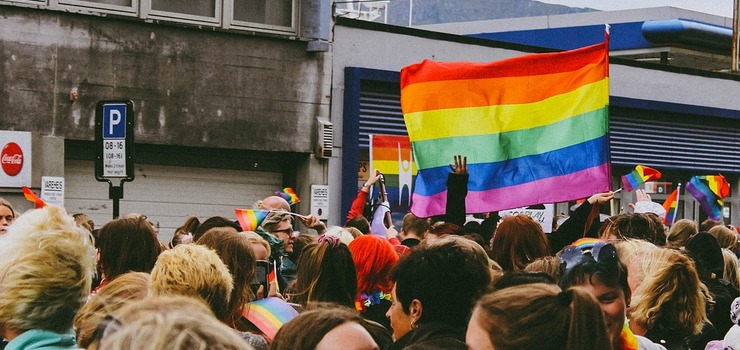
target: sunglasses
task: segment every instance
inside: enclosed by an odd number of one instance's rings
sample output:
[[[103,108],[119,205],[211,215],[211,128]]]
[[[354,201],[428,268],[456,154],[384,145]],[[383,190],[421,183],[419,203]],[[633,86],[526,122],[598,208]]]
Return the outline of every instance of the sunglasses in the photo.
[[[566,272],[578,265],[591,261],[598,263],[617,266],[618,258],[616,248],[611,244],[601,240],[585,238],[577,241],[563,250],[560,256],[560,262]]]

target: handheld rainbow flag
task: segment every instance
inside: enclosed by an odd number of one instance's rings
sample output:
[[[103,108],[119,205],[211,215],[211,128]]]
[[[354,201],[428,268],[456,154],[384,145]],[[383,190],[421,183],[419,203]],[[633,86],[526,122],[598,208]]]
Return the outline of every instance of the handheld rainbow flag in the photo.
[[[22,188],[24,195],[25,199],[26,199],[31,202],[35,203],[35,208],[37,209],[45,207],[47,203],[37,196],[31,189],[26,186],[23,186]]]
[[[287,187],[281,190],[275,191],[275,193],[285,199],[291,206],[300,202],[300,200],[293,188],[289,187]]]
[[[235,210],[237,219],[241,227],[245,231],[254,231],[262,222],[267,216],[270,211],[269,210],[249,209],[242,209],[236,208]]]
[[[607,140],[609,91],[608,66],[608,37],[603,43],[571,51],[530,55],[489,63],[425,61],[405,67],[401,72],[401,104],[418,171],[413,191],[411,211],[420,218],[444,214],[446,203],[446,182],[454,155],[467,155],[469,179],[466,209],[468,213],[488,212],[543,203],[562,202],[590,196],[594,193],[607,191],[610,186],[610,167]]]
[[[270,343],[271,342],[282,325],[288,322],[299,314],[291,305],[279,298],[265,298],[247,304],[247,306],[244,310],[243,315],[247,319],[264,333]]]
[[[675,189],[667,198],[663,204],[664,209],[666,210],[666,214],[663,219],[663,223],[667,226],[671,226],[675,222],[675,218],[677,209],[678,201],[678,196],[680,185],[679,183],[679,188]]]
[[[277,261],[273,260],[273,267],[268,275],[268,283],[274,283],[276,288],[276,292],[280,293],[280,289],[279,284],[277,280],[276,274],[277,268],[276,262]]]
[[[729,185],[726,180],[722,175],[708,175],[706,176],[694,176],[686,185],[686,190],[699,201],[700,205],[707,215],[710,220],[722,220],[723,199],[730,193]]]
[[[390,205],[391,212],[403,213],[407,213],[410,207],[413,182],[417,171],[413,158],[410,142],[408,136],[370,134],[370,169],[375,170],[379,170],[384,176],[387,200]]]
[[[631,173],[621,176],[623,187],[627,192],[632,191],[645,182],[657,180],[661,178],[662,174],[658,170],[648,167],[640,165],[637,165],[635,169]]]

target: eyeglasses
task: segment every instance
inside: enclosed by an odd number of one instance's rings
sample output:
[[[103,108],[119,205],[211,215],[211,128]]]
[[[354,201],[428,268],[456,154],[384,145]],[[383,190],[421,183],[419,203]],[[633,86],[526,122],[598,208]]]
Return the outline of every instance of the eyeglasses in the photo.
[[[566,272],[587,260],[610,265],[614,263],[615,268],[618,260],[616,248],[611,244],[601,240],[590,238],[583,238],[575,242],[571,245],[565,248],[560,256],[561,266],[564,266]]]
[[[275,230],[270,231],[270,233],[275,234],[279,233],[283,233],[289,236],[291,236],[293,232],[293,229],[291,228],[285,228],[287,229]]]

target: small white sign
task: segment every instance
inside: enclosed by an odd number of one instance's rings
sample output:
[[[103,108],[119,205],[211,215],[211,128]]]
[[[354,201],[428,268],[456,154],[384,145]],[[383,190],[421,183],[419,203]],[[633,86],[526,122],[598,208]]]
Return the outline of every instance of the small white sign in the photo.
[[[311,197],[310,214],[322,220],[328,220],[329,200],[329,187],[326,185],[311,185]]]
[[[59,206],[64,207],[64,177],[53,177],[43,176],[41,179],[42,184],[41,189],[41,193],[40,198],[46,202],[47,204],[51,204]]]
[[[115,178],[117,177],[126,178],[126,140],[103,140],[103,177],[108,178]]]
[[[520,214],[526,215],[532,218],[540,224],[542,228],[545,233],[550,233],[552,230],[552,223],[554,215],[554,204],[543,204],[544,208],[538,208],[524,207],[501,211],[500,210],[499,215],[503,218],[510,216]]]

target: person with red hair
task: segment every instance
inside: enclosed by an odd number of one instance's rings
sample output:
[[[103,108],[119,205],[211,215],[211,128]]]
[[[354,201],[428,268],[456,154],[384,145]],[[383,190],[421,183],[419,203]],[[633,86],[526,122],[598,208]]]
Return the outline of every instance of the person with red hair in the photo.
[[[399,259],[391,243],[377,236],[369,235],[363,235],[353,240],[349,246],[357,273],[357,289],[356,308],[364,318],[377,322],[391,330],[390,322],[385,315],[391,304],[391,293],[393,285],[391,278],[391,272]]]

